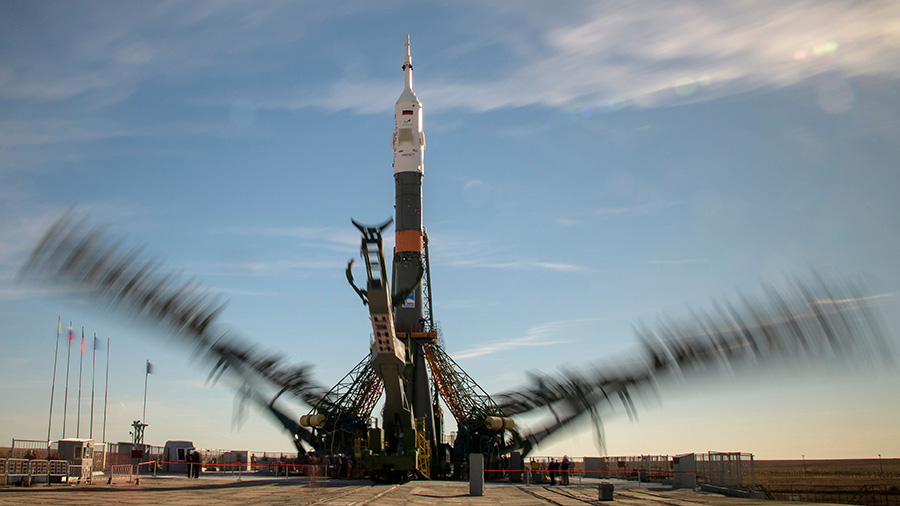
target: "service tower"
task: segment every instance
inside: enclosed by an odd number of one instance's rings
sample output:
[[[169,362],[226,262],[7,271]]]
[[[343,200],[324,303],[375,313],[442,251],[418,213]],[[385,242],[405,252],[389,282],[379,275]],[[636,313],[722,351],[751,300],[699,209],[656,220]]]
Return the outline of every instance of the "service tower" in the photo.
[[[422,209],[422,187],[423,183],[425,139],[423,129],[422,106],[412,88],[413,66],[411,60],[409,36],[407,33],[405,47],[405,60],[402,68],[405,75],[405,87],[395,105],[395,128],[392,136],[393,162],[393,173],[395,181],[395,245],[392,267],[392,285],[395,291],[405,292],[410,287],[416,286],[402,301],[397,301],[393,319],[397,338],[430,329],[425,329],[422,277],[424,270],[423,248],[424,244]],[[424,355],[421,344],[410,338],[409,354],[413,364],[413,377],[407,383],[407,398],[411,400],[416,418],[425,417],[426,436],[431,443],[435,444],[435,428],[431,389]]]

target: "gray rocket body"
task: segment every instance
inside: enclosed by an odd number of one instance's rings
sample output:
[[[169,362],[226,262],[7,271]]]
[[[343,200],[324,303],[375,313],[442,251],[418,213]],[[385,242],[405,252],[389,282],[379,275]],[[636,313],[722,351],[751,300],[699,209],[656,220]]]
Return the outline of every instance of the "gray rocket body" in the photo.
[[[393,170],[395,182],[395,245],[392,266],[392,285],[396,293],[404,294],[403,300],[397,301],[393,316],[395,331],[398,337],[424,331],[424,306],[422,280],[424,269],[424,254],[422,202],[425,138],[422,126],[422,106],[412,89],[412,67],[408,34],[403,68],[405,75],[405,87],[395,106],[395,128],[391,142],[394,154]],[[425,357],[420,343],[410,337],[408,341],[409,357],[412,363],[412,371],[407,372],[406,394],[412,405],[415,418],[425,418],[426,435],[434,446],[436,442],[433,401]]]

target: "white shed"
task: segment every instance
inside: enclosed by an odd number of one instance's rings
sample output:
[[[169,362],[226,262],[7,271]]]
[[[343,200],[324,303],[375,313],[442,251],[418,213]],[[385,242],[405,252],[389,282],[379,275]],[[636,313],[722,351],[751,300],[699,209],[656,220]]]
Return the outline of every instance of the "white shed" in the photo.
[[[195,447],[191,441],[182,441],[177,440],[173,441],[167,441],[164,446],[162,471],[166,472],[175,473],[184,473],[187,471],[186,462],[187,455],[194,451]]]

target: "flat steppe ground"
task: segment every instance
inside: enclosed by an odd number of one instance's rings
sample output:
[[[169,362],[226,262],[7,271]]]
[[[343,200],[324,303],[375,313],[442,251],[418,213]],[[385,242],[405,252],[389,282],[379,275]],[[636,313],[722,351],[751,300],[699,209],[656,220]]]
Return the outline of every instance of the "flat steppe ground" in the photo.
[[[767,487],[780,487],[789,486],[800,487],[809,486],[846,487],[850,488],[871,485],[883,485],[900,488],[900,459],[874,459],[867,459],[801,460],[755,460],[756,482]]]

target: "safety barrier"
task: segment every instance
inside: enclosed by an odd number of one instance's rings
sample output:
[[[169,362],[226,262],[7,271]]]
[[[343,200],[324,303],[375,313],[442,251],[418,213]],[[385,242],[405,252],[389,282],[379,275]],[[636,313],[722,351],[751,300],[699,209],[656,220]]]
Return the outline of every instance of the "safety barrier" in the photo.
[[[304,476],[316,479],[331,477],[350,477],[343,475],[335,468],[324,463],[312,464],[301,464],[277,461],[269,462],[240,462],[236,463],[202,462],[193,464],[200,466],[204,474],[215,473],[236,476],[239,482],[245,472],[252,472],[284,477],[286,480],[291,476]],[[116,480],[129,476],[129,480],[143,476],[156,476],[158,471],[165,465],[178,465],[185,466],[185,471],[192,465],[190,462],[180,461],[153,460],[138,463],[136,472],[131,464],[109,466],[108,476]]]
[[[756,487],[754,463],[754,457],[751,453],[731,452],[709,452],[705,454],[696,454],[697,460],[697,482],[706,483],[716,486],[743,489],[754,491]]]
[[[89,462],[82,465],[69,465],[68,481],[71,483],[73,478],[79,483],[83,482],[88,483],[92,483],[93,471],[92,463]]]
[[[70,467],[67,461],[63,460],[32,460],[32,475],[35,476],[63,477],[68,476],[69,468]]]
[[[50,460],[52,461],[29,459],[12,458],[8,459],[0,459],[0,475],[5,476],[6,484],[21,483],[27,485],[31,485],[36,478],[41,480],[53,477],[64,477],[68,476],[69,470],[69,465],[67,461],[63,460]]]
[[[582,469],[555,470],[551,472],[549,469],[543,468],[535,469],[527,468],[521,469],[484,469],[484,473],[489,476],[488,480],[492,479],[490,476],[513,480],[510,476],[517,475],[522,477],[519,482],[526,485],[537,484],[551,483],[551,475],[557,481],[561,483],[567,483],[577,478],[578,484],[582,484],[584,473]]]
[[[109,473],[107,476],[107,483],[110,484],[120,481],[125,481],[129,483],[133,482],[134,477],[133,466],[130,464],[122,464],[118,465],[113,465],[109,466]]]

